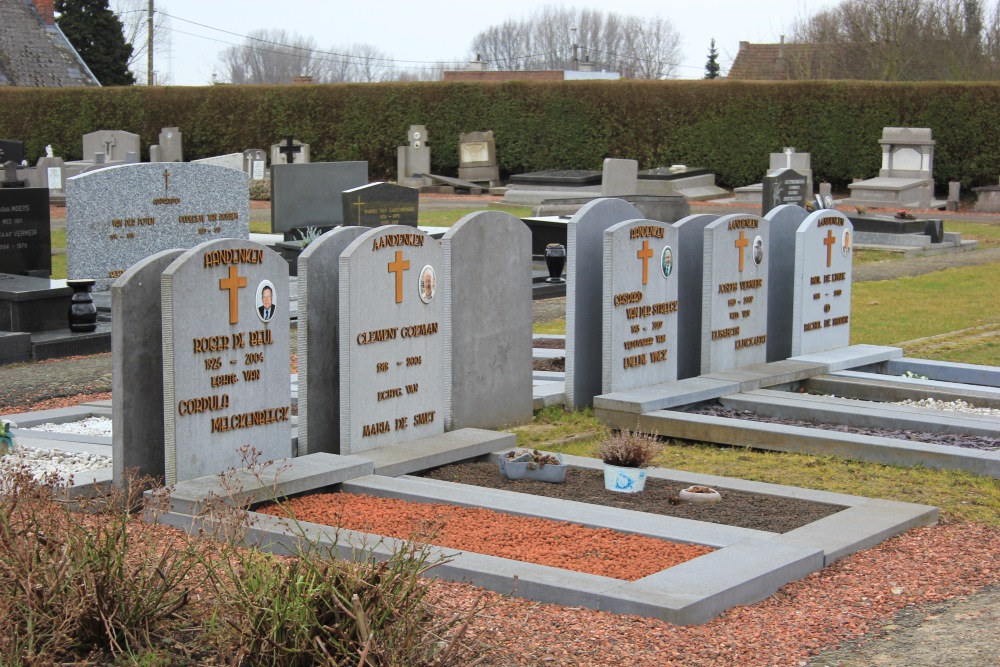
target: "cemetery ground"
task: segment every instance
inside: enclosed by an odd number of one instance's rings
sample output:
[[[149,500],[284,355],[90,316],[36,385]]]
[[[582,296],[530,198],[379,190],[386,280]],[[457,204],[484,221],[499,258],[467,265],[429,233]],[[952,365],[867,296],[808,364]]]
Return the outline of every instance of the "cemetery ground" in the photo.
[[[820,666],[989,664],[1000,659],[1000,640],[993,631],[1000,612],[1000,485],[994,480],[959,472],[887,466],[822,457],[669,441],[656,463],[663,467],[941,507],[940,524],[911,531],[786,586],[762,603],[731,609],[704,626],[680,627],[648,619],[544,604],[486,593],[486,608],[471,622],[468,635],[489,647],[483,665],[799,665]],[[876,344],[905,344],[906,355],[1000,365],[1000,318],[991,288],[1000,276],[1000,226],[970,221],[961,233],[981,240],[981,251],[921,258],[879,259],[856,266],[853,339]],[[0,412],[33,408],[79,403],[85,395],[110,390],[110,355],[97,356],[3,367]],[[592,457],[603,427],[587,412],[568,413],[547,408],[529,425],[516,430],[518,445]],[[430,595],[451,609],[469,608],[481,593],[465,585],[433,582]],[[560,300],[536,303],[535,326],[559,329]],[[165,645],[127,660],[147,664],[177,664],[180,658]],[[159,525],[143,533],[155,550],[177,534]],[[184,634],[171,639],[183,645]]]

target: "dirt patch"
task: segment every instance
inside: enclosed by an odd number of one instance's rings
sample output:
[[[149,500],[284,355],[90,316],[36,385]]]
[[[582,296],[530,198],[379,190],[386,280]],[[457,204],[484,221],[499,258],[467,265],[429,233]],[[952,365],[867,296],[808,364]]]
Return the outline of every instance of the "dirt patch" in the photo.
[[[304,496],[287,501],[287,509],[299,520],[405,539],[412,539],[440,546],[630,581],[636,580],[713,551],[708,547],[675,543],[643,536],[532,517],[519,517],[480,508],[470,508],[343,493],[321,493]],[[281,508],[270,506],[257,511],[278,516],[286,516]]]
[[[980,265],[1000,262],[1000,247],[962,252],[957,252],[872,263],[858,264],[853,267],[852,278],[854,283],[895,279],[903,277],[916,276],[955,267]]]
[[[14,412],[10,408],[15,406],[26,409],[41,409],[36,404],[49,399],[111,391],[111,354],[100,354],[89,356],[64,358],[60,359],[3,366],[3,380],[0,384],[0,408],[7,412]]]
[[[564,349],[566,340],[549,338],[547,339],[533,339],[533,347],[541,349]]]
[[[556,484],[532,480],[510,480],[500,475],[496,463],[472,462],[449,465],[429,471],[423,476],[440,480],[625,509],[779,533],[787,532],[842,510],[839,506],[722,489],[718,489],[723,497],[723,502],[712,504],[675,504],[678,492],[689,485],[647,477],[645,491],[631,495],[604,489],[603,471],[570,467],[564,483]]]
[[[565,372],[565,358],[561,357],[551,359],[546,359],[534,360],[532,367],[534,371],[540,371]]]

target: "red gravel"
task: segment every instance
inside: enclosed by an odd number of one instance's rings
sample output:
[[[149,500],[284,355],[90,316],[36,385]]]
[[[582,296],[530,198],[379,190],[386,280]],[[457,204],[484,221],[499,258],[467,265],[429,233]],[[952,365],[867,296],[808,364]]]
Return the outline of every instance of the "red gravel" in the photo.
[[[710,552],[711,548],[697,545],[679,544],[653,538],[532,517],[519,517],[480,508],[459,507],[445,504],[408,502],[404,500],[343,493],[318,493],[287,500],[287,509],[299,520],[404,539],[417,539],[441,546],[631,581],[636,580]],[[285,516],[283,509],[271,506],[258,509],[262,513]]]

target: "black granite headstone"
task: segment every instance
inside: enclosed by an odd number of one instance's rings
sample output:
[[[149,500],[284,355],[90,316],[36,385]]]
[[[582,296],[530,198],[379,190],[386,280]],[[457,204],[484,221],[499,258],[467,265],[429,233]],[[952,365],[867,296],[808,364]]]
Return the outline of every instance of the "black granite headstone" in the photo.
[[[762,199],[762,217],[778,206],[786,204],[794,204],[804,208],[808,195],[806,186],[807,182],[806,176],[791,169],[780,169],[763,178]]]
[[[8,161],[14,161],[19,165],[24,159],[24,146],[23,142],[15,140],[6,140],[0,139],[0,165]]]
[[[0,270],[7,274],[28,275],[47,278],[52,272],[49,192],[47,188],[19,188],[15,189],[0,189]]]
[[[343,219],[345,226],[355,226],[378,227],[384,225],[404,225],[416,227],[418,223],[418,203],[419,195],[416,189],[389,183],[378,182],[346,190],[342,193]]]

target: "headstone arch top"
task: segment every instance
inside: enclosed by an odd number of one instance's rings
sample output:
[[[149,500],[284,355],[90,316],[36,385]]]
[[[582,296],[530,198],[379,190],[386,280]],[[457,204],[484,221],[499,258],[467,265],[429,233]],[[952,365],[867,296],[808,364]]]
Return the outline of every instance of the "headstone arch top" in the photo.
[[[845,214],[832,210],[821,210],[809,215],[798,228],[795,234],[795,271],[793,309],[791,328],[791,354],[795,356],[848,346],[850,342],[850,319],[853,253],[853,225]]]

